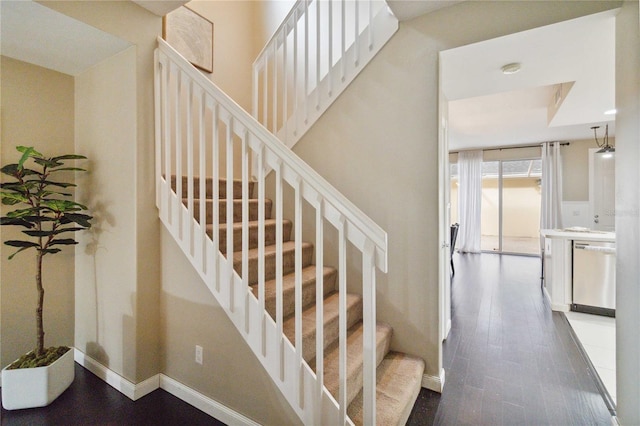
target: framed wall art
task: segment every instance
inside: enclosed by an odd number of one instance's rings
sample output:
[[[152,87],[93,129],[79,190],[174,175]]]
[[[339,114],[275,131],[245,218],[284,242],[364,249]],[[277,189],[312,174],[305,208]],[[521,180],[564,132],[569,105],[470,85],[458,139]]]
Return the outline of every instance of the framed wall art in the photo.
[[[163,19],[163,38],[175,49],[190,62],[195,66],[209,73],[213,72],[213,23],[199,14],[185,6],[182,6],[168,14]]]

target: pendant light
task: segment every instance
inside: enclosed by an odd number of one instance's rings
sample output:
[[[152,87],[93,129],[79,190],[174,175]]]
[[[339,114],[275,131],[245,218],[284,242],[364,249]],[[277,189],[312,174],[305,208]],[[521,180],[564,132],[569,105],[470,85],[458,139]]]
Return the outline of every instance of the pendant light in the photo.
[[[600,154],[607,154],[607,157],[610,157],[615,152],[615,148],[609,144],[608,131],[608,123],[605,128],[605,132],[602,143],[599,142],[597,135],[597,130],[601,126],[595,126],[590,128],[594,131],[594,137],[597,145],[600,149],[595,153]]]

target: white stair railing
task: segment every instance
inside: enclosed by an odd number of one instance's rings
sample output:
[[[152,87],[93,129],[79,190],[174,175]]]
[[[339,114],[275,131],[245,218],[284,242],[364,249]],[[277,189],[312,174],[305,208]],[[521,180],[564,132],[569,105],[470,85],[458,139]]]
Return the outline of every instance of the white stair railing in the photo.
[[[340,311],[340,396],[336,399],[328,392],[323,383],[322,268],[317,268],[316,374],[303,359],[302,348],[301,285],[302,221],[303,203],[316,211],[306,219],[315,223],[315,265],[323,265],[325,230],[330,225],[337,230],[339,253],[339,291],[346,291],[347,244],[362,253],[354,268],[362,268],[362,280],[364,336],[364,424],[375,424],[376,338],[376,270],[387,271],[387,236],[385,232],[285,146],[272,134],[192,66],[163,40],[158,38],[155,69],[156,195],[160,218],[290,404],[304,424],[352,424],[346,413],[346,309],[343,302]],[[295,340],[291,343],[283,333],[282,302],[282,221],[285,184],[293,189],[296,278],[295,283]],[[265,309],[265,210],[266,169],[275,171],[275,197],[273,209],[278,220],[276,247],[278,293],[276,319],[272,319]],[[255,184],[259,204],[258,235],[258,289],[256,298],[249,287],[248,203],[250,178],[250,159],[253,155],[258,163]],[[226,255],[222,254],[218,237],[221,226],[219,204],[219,178],[226,178],[226,223],[233,223],[233,179],[242,181],[242,255],[234,256],[233,226],[226,227]],[[209,195],[203,183],[208,178],[214,181]],[[207,212],[212,221],[209,238],[206,225]],[[214,199],[212,203],[196,202],[206,198]],[[183,185],[186,185],[186,200],[182,199]]]
[[[252,115],[289,147],[293,146],[326,110],[398,29],[398,21],[392,13],[384,0],[298,0],[293,8],[254,62],[253,69],[253,96]]]

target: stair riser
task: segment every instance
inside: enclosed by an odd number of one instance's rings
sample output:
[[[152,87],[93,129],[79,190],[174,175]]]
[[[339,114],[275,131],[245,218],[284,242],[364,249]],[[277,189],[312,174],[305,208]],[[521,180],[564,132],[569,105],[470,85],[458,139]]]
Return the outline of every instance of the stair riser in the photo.
[[[242,182],[238,180],[233,180],[233,199],[242,199]],[[206,198],[213,198],[213,182],[211,178],[206,178],[205,189]],[[226,179],[220,179],[218,184],[219,198],[226,198],[227,191],[226,190]],[[200,194],[199,185],[200,180],[199,177],[194,177],[193,182],[193,194],[194,198],[199,198]],[[187,177],[182,177],[182,194],[181,198],[188,198],[188,181]],[[251,181],[249,183],[249,197],[252,197],[255,182]],[[175,176],[172,179],[172,188],[176,191],[176,181]]]
[[[274,279],[276,274],[276,257],[275,253],[270,253],[265,256],[265,281]],[[295,271],[295,250],[288,250],[283,252],[283,275],[287,275]],[[257,284],[258,280],[258,258],[250,258],[248,267],[249,271],[249,277],[248,281],[249,285]],[[302,268],[311,265],[313,254],[313,245],[302,245]],[[242,271],[242,260],[234,260],[234,270],[241,275]]]
[[[316,280],[314,279],[302,282],[302,301],[303,309],[316,302]],[[283,315],[285,318],[295,313],[295,288],[288,288],[283,293]],[[335,270],[324,274],[323,285],[323,295],[326,296],[335,290],[337,274]],[[271,317],[275,319],[276,305],[276,297],[270,297],[265,300],[265,307]]]
[[[338,316],[325,321],[324,330],[324,348],[326,348],[336,341],[339,336],[339,317]],[[308,363],[316,357],[316,338],[315,325],[313,329],[308,335],[303,337],[303,357]],[[362,320],[362,305],[361,301],[347,308],[347,329],[351,327],[358,322]]]
[[[348,358],[347,373],[347,403],[349,404],[357,395],[362,390],[363,382],[363,324],[359,323],[349,331],[347,343]],[[325,354],[324,370],[325,372],[325,385],[329,391],[334,397],[338,398],[339,382],[339,348],[335,344],[328,348]],[[392,331],[389,326],[380,324],[376,326],[376,365],[380,364],[388,352],[392,335]],[[315,370],[315,361],[312,368]]]
[[[361,357],[357,359],[359,363],[355,370],[355,374],[347,379],[349,384],[347,388],[347,404],[350,404],[362,389],[363,385],[363,358]],[[380,364],[389,350],[390,345],[391,335],[389,335],[388,339],[384,339],[377,341],[376,350],[376,367]],[[338,393],[336,390],[334,397],[337,397]]]
[[[248,205],[249,221],[254,221],[258,220],[258,211],[259,204],[257,199],[250,199]],[[233,205],[233,222],[242,222],[242,200],[234,200]],[[226,200],[219,200],[219,218],[218,223],[226,224],[227,214],[226,208],[227,204]],[[206,200],[205,204],[206,220],[207,224],[213,224],[213,200]],[[271,219],[272,200],[265,200],[265,219]],[[196,198],[194,201],[194,216],[196,220],[199,220],[200,214],[200,202]],[[186,207],[187,201],[185,198],[183,202]]]
[[[269,246],[275,244],[276,240],[276,225],[273,223],[265,225],[265,246]],[[234,227],[233,232],[233,252],[242,251],[242,227]],[[258,248],[258,226],[251,226],[249,229],[249,249]],[[226,253],[227,249],[227,230],[226,226],[220,228],[219,235],[219,249],[222,253]],[[283,221],[283,241],[289,241],[292,227],[292,223],[288,221]],[[212,237],[212,229],[208,227],[207,234]]]

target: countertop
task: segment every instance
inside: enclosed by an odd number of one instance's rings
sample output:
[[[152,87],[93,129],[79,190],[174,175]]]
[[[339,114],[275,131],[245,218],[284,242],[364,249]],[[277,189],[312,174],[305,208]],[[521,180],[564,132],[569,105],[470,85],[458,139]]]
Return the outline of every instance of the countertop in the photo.
[[[552,238],[576,240],[594,241],[611,242],[615,242],[615,232],[611,232],[588,230],[553,229],[542,229],[540,233],[544,238]]]

